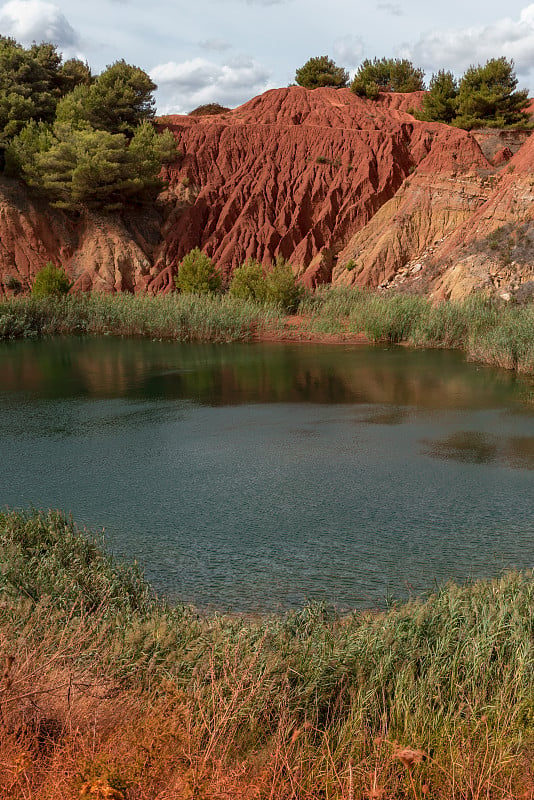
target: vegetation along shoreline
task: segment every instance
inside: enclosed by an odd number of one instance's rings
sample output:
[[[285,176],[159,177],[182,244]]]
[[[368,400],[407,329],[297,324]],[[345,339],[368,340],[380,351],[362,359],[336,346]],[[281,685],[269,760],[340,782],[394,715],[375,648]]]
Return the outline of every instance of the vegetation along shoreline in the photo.
[[[454,348],[464,351],[471,360],[528,375],[534,374],[534,305],[508,304],[498,299],[474,296],[462,301],[449,301],[433,304],[426,298],[412,295],[383,293],[349,288],[324,287],[313,293],[302,293],[289,314],[286,306],[231,295],[176,293],[156,296],[123,294],[113,295],[81,294],[77,295],[12,298],[0,301],[0,340],[59,335],[100,335],[139,336],[180,341],[208,341],[219,342],[246,341],[387,342],[420,347]]]
[[[284,616],[251,619],[213,615],[204,618],[186,606],[173,606],[154,596],[137,566],[117,563],[101,549],[100,542],[59,512],[0,512],[0,637],[4,662],[0,685],[0,796],[14,798],[212,798],[415,798],[531,798],[534,743],[533,620],[534,583],[531,573],[514,573],[464,586],[449,584],[425,598],[393,606],[384,612],[356,612],[342,618],[323,604],[310,605]]]

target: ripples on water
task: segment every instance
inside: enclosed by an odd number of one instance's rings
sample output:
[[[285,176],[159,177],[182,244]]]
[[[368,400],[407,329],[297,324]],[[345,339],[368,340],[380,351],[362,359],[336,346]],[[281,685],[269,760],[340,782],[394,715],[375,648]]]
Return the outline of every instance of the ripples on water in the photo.
[[[186,345],[129,340],[68,340],[0,345],[0,435],[3,457],[0,461],[1,503],[11,506],[61,507],[92,529],[105,528],[106,543],[116,552],[139,560],[157,590],[200,606],[239,611],[271,610],[299,605],[307,599],[325,599],[344,608],[380,604],[388,594],[400,597],[430,588],[445,580],[494,575],[507,566],[532,567],[534,544],[531,503],[534,461],[534,412],[526,400],[532,387],[510,374],[466,364],[459,353],[380,348],[265,345]]]

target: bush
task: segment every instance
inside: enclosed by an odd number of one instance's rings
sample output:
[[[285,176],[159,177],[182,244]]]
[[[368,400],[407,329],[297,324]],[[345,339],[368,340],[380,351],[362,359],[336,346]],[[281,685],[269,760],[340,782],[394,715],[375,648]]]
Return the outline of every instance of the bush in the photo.
[[[440,70],[437,74],[433,74],[429,86],[429,91],[423,98],[423,106],[422,111],[416,112],[415,115],[418,119],[429,121],[436,121],[450,124],[456,115],[458,90],[458,84],[451,71]]]
[[[32,286],[31,293],[33,297],[42,297],[51,296],[62,297],[68,293],[72,285],[68,277],[63,269],[55,266],[50,262],[37,273]]]
[[[518,91],[513,61],[503,57],[488,60],[484,66],[470,66],[464,74],[459,84],[450,71],[441,70],[432,76],[430,83],[430,90],[423,99],[423,109],[414,115],[421,120],[444,122],[468,130],[477,127],[491,127],[528,126],[530,117],[522,110],[527,102],[528,94],[526,90]]]
[[[371,81],[365,85],[365,95],[367,99],[374,100],[378,100],[380,92],[380,87],[375,81]]]
[[[218,103],[208,103],[200,106],[189,112],[188,115],[193,117],[202,116],[206,116],[217,115],[225,113],[231,111],[231,108],[225,107]]]
[[[323,87],[346,88],[348,84],[349,74],[342,68],[337,66],[334,61],[327,56],[322,56],[311,58],[300,68],[296,70],[295,80],[297,84],[305,88],[312,89]]]
[[[276,260],[275,264],[265,274],[265,296],[266,302],[271,303],[288,312],[294,312],[298,306],[303,292],[302,287],[298,286],[290,263],[286,261],[283,257],[279,256]]]
[[[417,91],[424,89],[424,73],[421,69],[417,68],[407,59],[376,58],[371,61],[370,59],[364,60],[358,69],[351,85],[351,90],[361,96],[367,96],[373,99],[377,96],[376,88],[372,84],[378,86],[379,90],[406,93]]]
[[[179,272],[175,279],[175,283],[178,290],[184,293],[202,294],[206,294],[218,292],[221,287],[222,280],[220,272],[215,268],[211,259],[198,248],[195,248],[186,255],[179,265]]]
[[[513,61],[509,61],[504,57],[488,60],[484,66],[470,66],[460,81],[457,103],[457,118],[452,122],[455,126],[468,129],[481,126],[502,127],[529,122],[529,116],[522,111],[528,99],[528,90],[516,91],[518,81],[515,74]]]
[[[256,259],[250,259],[234,270],[229,287],[229,293],[234,297],[245,300],[251,300],[264,303],[266,299],[266,294],[265,277],[263,267]]]
[[[257,260],[251,259],[236,269],[233,274],[229,290],[231,295],[238,298],[277,306],[280,310],[291,312],[295,311],[299,304],[302,294],[302,288],[296,284],[296,280],[291,265],[280,255],[272,267],[266,270]]]

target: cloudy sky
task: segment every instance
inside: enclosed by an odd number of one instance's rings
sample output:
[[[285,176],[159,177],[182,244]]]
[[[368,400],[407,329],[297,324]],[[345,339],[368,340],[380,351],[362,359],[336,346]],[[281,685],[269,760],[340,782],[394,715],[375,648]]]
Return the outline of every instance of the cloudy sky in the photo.
[[[488,0],[483,4],[454,0],[436,6],[428,0],[364,0],[170,0],[0,0],[0,33],[12,36],[25,45],[35,41],[54,41],[66,57],[77,56],[87,60],[95,74],[120,57],[148,71],[158,86],[157,100],[159,113],[184,113],[205,102],[217,102],[233,107],[269,88],[285,86],[294,80],[295,70],[311,56],[328,55],[352,73],[363,59],[384,56],[408,57],[429,76],[443,66],[460,76],[468,65],[503,55],[514,59],[521,88],[528,88],[534,95],[534,3]]]

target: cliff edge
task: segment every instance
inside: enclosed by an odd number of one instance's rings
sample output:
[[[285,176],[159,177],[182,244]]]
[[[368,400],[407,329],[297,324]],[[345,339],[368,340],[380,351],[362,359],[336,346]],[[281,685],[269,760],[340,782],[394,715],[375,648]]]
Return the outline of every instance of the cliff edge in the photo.
[[[289,260],[305,285],[328,283],[403,289],[447,297],[463,296],[479,288],[511,295],[534,277],[534,233],[531,229],[534,194],[534,141],[523,131],[464,131],[441,124],[417,121],[411,112],[421,103],[421,94],[384,94],[375,102],[357,97],[348,90],[289,88],[272,90],[225,114],[205,117],[171,116],[160,118],[160,127],[171,129],[182,157],[162,170],[167,187],[150,208],[132,207],[117,215],[99,215],[86,210],[70,216],[31,196],[21,183],[0,178],[0,293],[9,294],[18,284],[27,290],[36,271],[48,261],[64,266],[78,290],[159,292],[171,289],[180,259],[194,247],[201,247],[226,274],[249,257],[268,263],[280,254]]]

